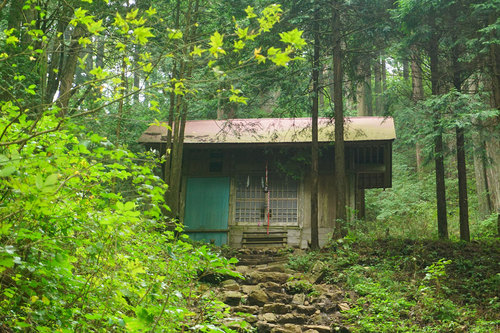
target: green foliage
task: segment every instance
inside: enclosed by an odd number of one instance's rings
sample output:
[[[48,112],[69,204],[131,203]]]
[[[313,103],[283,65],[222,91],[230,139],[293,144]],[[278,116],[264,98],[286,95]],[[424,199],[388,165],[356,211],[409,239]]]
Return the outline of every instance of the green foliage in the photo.
[[[497,213],[493,213],[488,217],[486,219],[477,221],[477,223],[473,224],[472,227],[473,232],[477,235],[478,238],[491,238],[498,237],[497,229],[498,219],[498,215]]]
[[[292,294],[297,294],[301,293],[305,294],[316,293],[314,286],[308,281],[299,279],[297,280],[293,279],[293,280],[287,282],[285,286],[287,293]]]
[[[323,253],[321,257],[330,267],[326,280],[344,286],[350,307],[342,312],[350,325],[349,329],[354,332],[415,332],[460,331],[491,332],[498,328],[496,285],[498,279],[496,269],[499,252],[491,250],[494,245],[489,243],[466,244],[446,242],[398,240],[394,239],[386,241],[362,240],[357,238],[344,247],[341,243],[331,247],[328,252]],[[454,260],[445,260],[442,256],[453,256]],[[349,257],[350,265],[346,266],[344,257]]]
[[[173,57],[187,59],[191,45],[194,56],[200,57],[198,65],[211,75],[224,76],[224,60],[230,47],[227,39],[236,38],[230,31],[249,31],[239,37],[243,43],[239,51],[250,61],[256,60],[254,50],[244,46],[271,29],[279,20],[282,10],[276,5],[252,12],[254,17],[234,24],[227,35],[210,27],[206,29],[207,40],[190,40],[189,29],[167,27],[158,12],[166,10],[159,2],[150,7],[141,2],[132,7],[113,1],[48,1],[42,6],[30,0],[22,3],[8,2],[8,10],[23,9],[20,17],[8,22],[0,18],[2,29],[7,23],[16,26],[0,33],[0,72],[4,81],[0,93],[0,330],[52,332],[97,331],[158,331],[173,332],[193,328],[201,332],[230,331],[221,321],[228,315],[227,307],[201,286],[201,280],[208,275],[241,277],[230,269],[236,260],[221,257],[216,249],[192,244],[187,236],[179,236],[180,226],[173,230],[162,215],[169,209],[163,199],[168,186],[152,172],[160,163],[152,155],[132,153],[126,146],[135,144],[138,134],[167,104],[171,93],[192,98],[198,93],[193,78],[171,77]],[[291,54],[295,46],[285,43],[272,49],[270,60],[283,66],[282,54]],[[231,86],[232,100],[241,103],[247,102],[241,89]],[[296,30],[289,42],[302,48],[300,33]],[[134,74],[143,85],[136,85]]]
[[[235,275],[228,267],[235,261],[222,258],[205,246],[193,247],[185,236],[175,239],[173,231],[166,231],[160,219],[166,185],[151,172],[152,161],[115,146],[104,138],[92,133],[78,136],[72,134],[82,128],[72,128],[41,137],[36,141],[28,141],[19,152],[19,146],[11,145],[3,149],[1,157],[2,175],[1,225],[0,272],[1,277],[0,320],[3,326],[16,330],[35,329],[39,331],[116,330],[140,331],[154,329],[174,331],[185,325],[203,324],[212,312],[208,306],[204,315],[192,310],[198,304],[203,307],[214,302],[210,297],[201,298],[196,289],[199,271]]]
[[[435,211],[435,204],[433,182],[433,173],[422,175],[420,180],[412,168],[398,160],[399,157],[395,157],[395,162],[393,170],[394,175],[392,188],[384,190],[371,190],[366,192],[366,200],[367,210],[369,215],[367,219],[374,222],[360,222],[360,228],[356,230],[363,232],[363,230],[376,237],[382,237],[388,233],[395,237],[401,237],[418,238],[424,235],[431,237],[435,226],[429,225],[434,221]]]
[[[314,264],[318,256],[317,252],[312,251],[306,253],[302,255],[297,255],[293,254],[289,256],[288,260],[287,265],[290,269],[301,272],[306,272],[310,271],[310,270]]]

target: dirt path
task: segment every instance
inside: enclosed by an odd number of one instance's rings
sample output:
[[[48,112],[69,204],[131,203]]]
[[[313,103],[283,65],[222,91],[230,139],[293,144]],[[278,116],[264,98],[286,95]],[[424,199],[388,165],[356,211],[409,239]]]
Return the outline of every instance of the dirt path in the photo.
[[[350,306],[344,301],[344,292],[332,285],[321,284],[321,267],[313,268],[312,273],[307,275],[289,270],[286,266],[287,257],[274,249],[241,249],[237,256],[241,261],[235,269],[244,276],[246,280],[224,280],[218,290],[221,301],[231,306],[233,317],[227,319],[227,326],[236,330],[239,326],[235,322],[243,316],[258,332],[295,332],[299,333],[304,332],[310,333],[345,332],[350,332],[341,325],[341,316],[340,309],[346,309]]]

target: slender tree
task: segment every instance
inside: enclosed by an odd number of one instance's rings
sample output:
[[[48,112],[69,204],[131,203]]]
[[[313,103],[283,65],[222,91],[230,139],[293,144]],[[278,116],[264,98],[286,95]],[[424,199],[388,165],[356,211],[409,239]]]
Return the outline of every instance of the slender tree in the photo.
[[[319,249],[318,220],[318,161],[319,157],[318,136],[318,120],[319,98],[320,89],[319,84],[320,56],[320,40],[319,21],[320,17],[318,4],[316,4],[314,9],[313,22],[313,27],[314,43],[313,50],[312,73],[312,111],[312,146],[311,150],[312,154],[311,159],[311,249]]]
[[[441,116],[439,112],[434,113],[434,154],[436,177],[437,218],[438,228],[438,235],[440,239],[448,239],[448,231],[446,207],[446,194],[445,179],[444,156],[443,140],[442,127],[440,126]],[[435,30],[432,30],[429,45],[428,51],[430,62],[431,81],[432,95],[437,96],[440,94],[440,89],[439,82],[440,78],[439,69],[439,37]],[[430,25],[431,29],[435,29],[435,22],[434,16],[431,16],[431,21]]]
[[[332,0],[332,34],[333,56],[333,86],[334,94],[333,98],[334,108],[335,132],[335,178],[336,200],[336,219],[334,237],[344,237],[347,233],[346,194],[345,175],[345,162],[344,123],[343,98],[343,83],[342,60],[343,55],[342,48],[342,37],[341,6],[341,2],[337,0]]]

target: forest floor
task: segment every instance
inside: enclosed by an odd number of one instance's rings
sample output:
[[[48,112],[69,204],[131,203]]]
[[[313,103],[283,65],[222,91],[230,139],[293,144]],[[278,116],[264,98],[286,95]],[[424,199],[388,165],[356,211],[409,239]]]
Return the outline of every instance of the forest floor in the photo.
[[[231,253],[241,259],[236,269],[244,276],[245,280],[226,280],[216,287],[222,301],[231,306],[232,317],[228,318],[228,326],[237,331],[278,332],[494,332],[500,331],[500,240],[474,241],[469,243],[422,240],[402,240],[398,239],[366,240],[347,238],[331,244],[318,252],[287,249],[244,249]],[[230,325],[233,318],[245,319],[249,326]]]

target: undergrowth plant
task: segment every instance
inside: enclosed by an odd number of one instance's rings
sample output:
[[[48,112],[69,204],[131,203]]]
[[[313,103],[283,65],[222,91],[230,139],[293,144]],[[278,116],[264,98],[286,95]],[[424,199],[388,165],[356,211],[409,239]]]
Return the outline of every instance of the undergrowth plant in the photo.
[[[248,5],[242,20],[234,20],[229,34],[213,30],[215,26],[203,27],[202,39],[195,39],[195,21],[187,21],[185,29],[175,28],[165,16],[171,4],[153,2],[150,7],[137,1],[124,4],[114,1],[73,0],[69,1],[44,1],[24,0],[3,2],[0,8],[17,15],[7,19],[4,14],[0,20],[0,70],[2,81],[0,88],[0,331],[57,332],[161,331],[174,332],[194,327],[199,331],[231,331],[221,322],[228,309],[211,294],[204,294],[199,280],[207,275],[239,276],[229,269],[235,260],[224,258],[211,248],[192,244],[186,236],[180,236],[182,229],[171,230],[162,213],[169,211],[164,198],[168,186],[152,172],[160,163],[151,156],[132,153],[123,143],[125,113],[132,98],[162,118],[160,101],[184,96],[194,104],[198,93],[190,75],[182,76],[170,75],[188,72],[194,65],[217,79],[226,77],[223,59],[237,53],[244,62],[271,63],[282,67],[298,59],[294,53],[307,44],[298,29],[280,33],[280,45],[261,48],[256,38],[269,33],[283,12],[280,5],[270,5],[259,11]],[[181,11],[194,20],[204,9],[191,1],[177,7],[177,22]],[[247,99],[237,87],[232,86],[226,97],[232,102],[246,104]],[[114,132],[112,140],[94,133],[107,118],[106,133]],[[136,73],[141,85],[129,82]],[[177,112],[185,107],[177,104]]]
[[[325,281],[342,285],[347,290],[346,295],[350,308],[342,311],[351,332],[450,332],[459,331],[482,332],[496,332],[499,324],[497,311],[499,299],[496,297],[497,275],[494,262],[498,256],[498,251],[490,251],[493,258],[485,258],[483,253],[491,245],[485,244],[484,248],[469,244],[401,240],[375,241],[351,237],[350,240],[335,243],[323,257],[329,267]],[[453,260],[437,257],[445,253],[456,255]],[[467,259],[469,251],[473,251],[471,259]],[[483,299],[478,299],[475,295],[483,295]]]
[[[0,172],[1,181],[0,264],[0,330],[51,332],[58,330],[67,332],[96,330],[103,331],[117,330],[140,331],[158,330],[175,331],[185,327],[208,323],[217,325],[213,297],[201,297],[197,289],[200,272],[210,272],[234,276],[228,266],[235,261],[223,258],[205,246],[194,247],[185,236],[175,236],[174,230],[167,230],[161,219],[161,207],[165,209],[163,196],[166,186],[152,171],[152,159],[139,156],[123,148],[115,147],[107,139],[94,134],[73,135],[78,128],[53,133],[25,143],[21,150],[15,145],[4,148],[0,157],[2,168]],[[206,308],[204,315],[196,310],[202,307]]]

